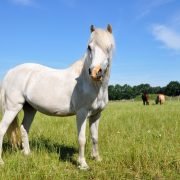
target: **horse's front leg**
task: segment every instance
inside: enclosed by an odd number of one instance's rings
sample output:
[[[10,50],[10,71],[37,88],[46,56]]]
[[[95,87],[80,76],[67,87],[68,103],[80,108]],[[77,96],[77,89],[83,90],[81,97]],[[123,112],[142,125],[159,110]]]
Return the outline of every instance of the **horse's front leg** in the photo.
[[[86,130],[87,112],[81,111],[79,112],[78,112],[76,117],[77,119],[77,124],[78,134],[79,150],[79,155],[78,160],[79,166],[77,166],[81,169],[85,170],[89,168],[89,167],[86,162],[84,154],[85,148],[86,138],[85,134]]]
[[[99,113],[95,115],[90,117],[89,119],[89,123],[91,135],[92,141],[92,150],[91,154],[92,158],[93,158],[98,161],[101,161],[102,160],[99,154],[98,145],[98,129],[100,117],[100,113]]]

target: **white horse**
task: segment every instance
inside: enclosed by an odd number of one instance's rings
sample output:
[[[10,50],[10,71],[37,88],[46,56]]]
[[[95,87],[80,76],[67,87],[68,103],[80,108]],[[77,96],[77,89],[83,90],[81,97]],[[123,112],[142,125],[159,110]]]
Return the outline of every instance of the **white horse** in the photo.
[[[106,30],[100,29],[96,29],[92,24],[91,29],[91,34],[86,53],[83,58],[66,69],[60,70],[47,67],[37,64],[22,64],[10,70],[6,75],[2,83],[1,91],[3,116],[2,120],[0,123],[0,164],[4,163],[1,156],[2,154],[2,144],[4,135],[8,129],[11,133],[11,143],[15,145],[21,143],[21,142],[18,138],[22,139],[22,146],[24,154],[27,155],[30,153],[28,134],[31,124],[36,113],[38,111],[48,115],[59,116],[65,116],[76,115],[77,122],[79,149],[79,154],[78,161],[80,170],[89,168],[86,162],[84,154],[86,140],[85,136],[86,122],[89,118],[90,129],[93,147],[92,148],[92,157],[99,161],[100,159],[98,148],[98,126],[101,112],[105,107],[108,102],[108,84],[110,73],[112,54],[114,47],[114,39],[112,33],[112,28],[109,24]],[[23,109],[24,113],[24,117],[18,134],[17,114]]]

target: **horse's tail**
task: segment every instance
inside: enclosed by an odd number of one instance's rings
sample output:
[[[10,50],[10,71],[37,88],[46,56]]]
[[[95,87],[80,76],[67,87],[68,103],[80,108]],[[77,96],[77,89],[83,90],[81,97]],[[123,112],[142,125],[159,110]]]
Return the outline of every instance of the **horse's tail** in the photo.
[[[7,131],[7,135],[9,140],[12,145],[12,147],[16,149],[21,146],[22,141],[21,137],[20,128],[18,122],[18,117],[16,116],[12,123],[10,125]]]
[[[7,131],[7,135],[9,140],[12,145],[12,147],[17,148],[19,146],[20,148],[21,144],[21,138],[20,129],[18,123],[18,117],[16,116],[10,125]],[[1,86],[0,84],[0,111],[3,117],[4,112],[5,114],[4,101],[4,91]]]

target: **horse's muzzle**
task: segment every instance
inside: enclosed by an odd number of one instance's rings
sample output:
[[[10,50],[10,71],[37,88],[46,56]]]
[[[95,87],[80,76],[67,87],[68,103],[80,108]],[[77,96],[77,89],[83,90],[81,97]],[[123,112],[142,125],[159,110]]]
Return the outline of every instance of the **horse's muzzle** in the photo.
[[[91,68],[93,69],[89,68],[89,74],[93,80],[98,81],[102,81],[103,73],[103,71],[100,66],[96,66],[96,67]]]

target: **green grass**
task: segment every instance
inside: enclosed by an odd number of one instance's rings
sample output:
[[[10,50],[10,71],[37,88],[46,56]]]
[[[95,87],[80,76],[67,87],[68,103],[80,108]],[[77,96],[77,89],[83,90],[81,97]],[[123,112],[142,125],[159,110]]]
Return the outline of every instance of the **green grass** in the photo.
[[[103,111],[99,131],[99,141],[100,151],[103,161],[101,162],[96,162],[90,158],[91,142],[87,125],[87,137],[86,154],[87,162],[92,169],[85,171],[77,170],[76,161],[78,154],[77,135],[75,117],[61,118],[45,116],[39,113],[36,116],[30,131],[30,144],[32,152],[29,157],[23,156],[20,151],[12,151],[7,142],[7,138],[4,139],[4,145],[3,158],[5,162],[4,167],[0,167],[0,179],[6,180],[19,179],[46,179],[50,180],[55,179],[111,179],[115,180],[124,179],[180,179],[180,131],[179,127],[180,119],[180,102],[170,101],[161,106],[157,105],[143,106],[141,102],[110,102],[106,109]]]

